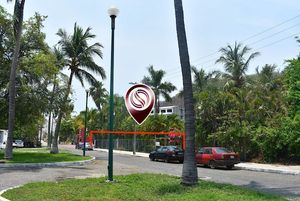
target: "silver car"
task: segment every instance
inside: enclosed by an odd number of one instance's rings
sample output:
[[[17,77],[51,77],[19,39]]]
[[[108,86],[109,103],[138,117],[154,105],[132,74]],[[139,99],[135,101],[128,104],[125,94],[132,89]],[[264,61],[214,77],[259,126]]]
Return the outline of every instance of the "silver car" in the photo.
[[[14,140],[13,143],[13,147],[19,148],[23,148],[24,146],[24,142],[21,140]]]

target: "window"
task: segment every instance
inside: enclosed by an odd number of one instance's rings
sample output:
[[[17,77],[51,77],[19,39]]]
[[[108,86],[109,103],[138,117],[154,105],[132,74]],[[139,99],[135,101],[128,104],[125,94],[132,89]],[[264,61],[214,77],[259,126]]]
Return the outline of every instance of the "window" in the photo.
[[[230,151],[225,148],[221,147],[217,147],[219,148],[215,148],[216,152],[219,153],[230,153]]]
[[[210,148],[206,149],[204,151],[205,154],[212,154],[212,149]]]
[[[162,152],[165,152],[169,149],[167,147],[162,147]]]
[[[202,148],[197,151],[201,154],[205,153],[204,152],[204,149]]]
[[[166,111],[167,110],[163,109],[162,108],[161,113],[166,113]]]
[[[174,111],[171,109],[167,109],[168,114],[169,113],[172,113]]]

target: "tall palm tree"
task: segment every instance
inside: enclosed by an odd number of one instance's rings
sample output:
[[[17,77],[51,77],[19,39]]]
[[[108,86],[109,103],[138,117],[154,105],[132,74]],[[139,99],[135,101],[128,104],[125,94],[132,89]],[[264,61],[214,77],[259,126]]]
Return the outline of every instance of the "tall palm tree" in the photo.
[[[233,81],[233,85],[238,88],[241,88],[245,83],[245,74],[248,68],[250,61],[259,55],[261,53],[257,52],[251,53],[249,57],[245,58],[247,53],[248,54],[251,50],[252,49],[246,46],[242,47],[242,44],[240,43],[235,42],[234,47],[227,45],[228,46],[219,50],[220,51],[222,55],[220,57],[216,62],[217,63],[223,63],[225,67],[225,71],[228,72],[224,74],[224,78],[225,77],[230,80]]]
[[[56,60],[55,61],[56,67],[58,71],[59,72],[55,73],[53,79],[52,84],[52,91],[50,94],[49,100],[48,115],[48,137],[47,146],[50,150],[52,140],[51,129],[51,121],[53,114],[53,104],[54,100],[57,95],[57,87],[58,81],[57,76],[62,69],[64,66],[64,56],[60,48],[54,47],[52,52],[55,57]],[[67,76],[61,73],[60,73],[63,76]]]
[[[13,133],[15,121],[15,98],[16,90],[15,86],[16,82],[16,71],[18,63],[19,57],[21,39],[22,29],[23,19],[25,0],[15,0],[14,12],[13,19],[14,34],[15,40],[15,44],[12,62],[11,67],[9,83],[9,105],[8,126],[8,134],[6,147],[4,157],[5,159],[10,160],[13,158],[12,146],[13,138]],[[9,3],[13,0],[8,0]]]
[[[186,142],[186,149],[184,155],[184,160],[182,172],[182,176],[181,183],[184,185],[194,185],[198,183],[198,177],[197,168],[195,160],[195,115],[194,108],[192,87],[191,70],[188,49],[185,29],[183,8],[182,4],[182,0],[174,0],[175,13],[177,34],[181,67],[183,82],[183,87],[185,114],[185,120]]]
[[[71,90],[71,86],[74,75],[80,82],[84,87],[84,81],[86,81],[93,86],[97,81],[92,74],[87,71],[90,71],[100,75],[103,79],[106,77],[104,69],[98,65],[94,61],[93,56],[96,55],[102,58],[102,53],[101,49],[103,46],[99,43],[94,43],[93,45],[89,45],[88,42],[91,39],[95,38],[95,35],[90,32],[92,28],[88,27],[85,31],[75,23],[73,33],[72,35],[68,35],[66,31],[60,28],[57,34],[61,38],[58,43],[61,47],[64,54],[65,60],[65,66],[71,71],[70,74],[64,99],[64,103],[66,103]],[[61,121],[63,116],[65,112],[65,107],[62,107],[58,115],[53,141],[51,149],[51,153],[58,153],[58,143],[57,143]]]
[[[98,81],[94,84],[94,85],[90,87],[90,94],[95,104],[99,111],[100,111],[103,104],[107,102],[108,92],[104,87],[104,84],[102,82]]]
[[[159,100],[160,95],[162,95],[166,101],[171,101],[170,93],[177,89],[176,88],[172,83],[168,82],[162,82],[164,76],[166,72],[162,70],[154,70],[153,66],[152,65],[148,67],[148,71],[150,76],[144,76],[143,80],[141,81],[145,84],[149,86],[153,89],[155,96],[155,112],[156,114],[159,113],[159,109],[160,105]]]
[[[94,84],[96,85],[91,86],[89,90],[90,90],[90,94],[95,104],[98,109],[99,113],[99,123],[100,128],[103,128],[104,123],[103,119],[104,115],[104,103],[105,105],[108,101],[108,92],[104,87],[103,83],[99,81],[98,81]]]
[[[191,69],[194,75],[194,86],[195,90],[200,91],[202,91],[207,84],[210,78],[211,79],[214,75],[219,76],[219,72],[218,71],[214,71],[210,73],[206,73],[204,69],[201,68],[199,71],[195,66],[192,66]]]

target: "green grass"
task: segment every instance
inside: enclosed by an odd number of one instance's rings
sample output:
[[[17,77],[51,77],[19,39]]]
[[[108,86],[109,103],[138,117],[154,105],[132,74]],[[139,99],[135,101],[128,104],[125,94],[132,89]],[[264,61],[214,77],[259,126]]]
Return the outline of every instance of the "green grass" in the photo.
[[[84,157],[83,156],[75,155],[64,150],[60,150],[60,154],[49,154],[49,150],[45,148],[21,148],[19,149],[14,149],[13,152],[13,160],[8,161],[4,160],[5,163],[44,163],[59,162],[78,161],[90,159],[88,156]],[[4,151],[0,149],[0,158],[1,160],[4,156]]]
[[[180,178],[166,175],[142,174],[132,174],[134,175],[120,176],[115,177],[116,182],[112,183],[107,183],[105,178],[96,178],[76,180],[74,179],[70,179],[58,182],[46,182],[30,183],[18,188],[7,191],[2,196],[13,201],[22,200],[22,201],[31,200],[29,201],[49,200],[53,201],[57,200],[61,201],[66,200],[70,200],[75,201],[80,200],[103,201],[133,201],[137,200],[142,201],[160,201],[164,200],[169,201],[191,201],[195,200],[200,201],[280,201],[286,199],[268,194],[264,194],[244,188],[231,185],[220,184],[204,181],[200,181],[198,185],[194,187],[185,187],[180,184]]]

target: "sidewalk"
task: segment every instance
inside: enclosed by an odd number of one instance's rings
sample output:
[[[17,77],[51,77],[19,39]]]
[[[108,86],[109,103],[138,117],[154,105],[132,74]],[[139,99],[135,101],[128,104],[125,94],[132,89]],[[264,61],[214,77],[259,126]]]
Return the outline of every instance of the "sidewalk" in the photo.
[[[262,172],[266,172],[282,174],[296,175],[300,175],[300,166],[293,166],[270,164],[264,164],[245,162],[243,162],[236,165],[235,166],[235,167],[246,170]],[[133,153],[128,151],[113,150],[114,153],[129,155],[132,155],[133,157]],[[149,157],[149,153],[136,152],[136,155],[134,156],[145,157]],[[107,151],[109,150],[105,149],[94,148],[94,150],[98,151],[109,152]]]

